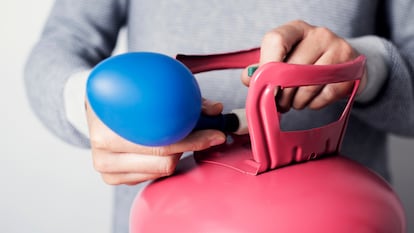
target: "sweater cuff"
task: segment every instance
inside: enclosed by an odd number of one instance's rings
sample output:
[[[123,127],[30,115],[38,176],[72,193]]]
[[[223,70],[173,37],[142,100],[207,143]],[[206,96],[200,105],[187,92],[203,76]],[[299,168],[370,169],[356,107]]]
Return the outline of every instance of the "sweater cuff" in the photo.
[[[86,82],[91,70],[85,70],[77,72],[70,76],[64,87],[64,102],[65,106],[66,116],[69,122],[80,132],[89,138],[89,133],[86,115],[85,104]]]
[[[367,59],[366,65],[367,73],[367,82],[365,87],[363,91],[356,97],[355,101],[362,103],[366,103],[372,100],[377,96],[385,82],[388,76],[388,69],[386,53],[386,49],[384,44],[379,37],[372,36],[358,37],[360,38],[347,39],[351,46],[361,54],[365,55]]]

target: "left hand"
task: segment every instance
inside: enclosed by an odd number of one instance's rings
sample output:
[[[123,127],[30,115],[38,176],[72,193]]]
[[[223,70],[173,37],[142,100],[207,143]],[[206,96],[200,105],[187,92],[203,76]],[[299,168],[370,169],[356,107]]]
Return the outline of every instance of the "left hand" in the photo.
[[[259,66],[268,62],[285,62],[295,64],[304,64],[325,65],[343,63],[355,59],[359,54],[349,43],[326,28],[313,26],[303,21],[293,21],[272,30],[265,35],[262,41]],[[290,108],[301,109],[308,107],[312,109],[320,109],[335,101],[346,97],[350,95],[352,91],[354,82],[350,81],[317,86],[306,86],[291,88],[286,88],[279,90],[276,96],[277,107],[280,112],[287,112]],[[247,68],[243,71],[242,78],[242,82],[248,87],[250,78],[247,76]],[[367,77],[365,73],[359,85],[358,94],[364,89]]]
[[[217,130],[201,130],[190,133],[187,137],[180,141],[169,145],[153,147],[135,144],[123,138],[114,132],[103,123],[96,115],[86,99],[86,104],[87,122],[88,122],[93,163],[95,170],[99,172],[105,183],[112,185],[126,184],[127,185],[135,185],[142,182],[170,175],[174,172],[180,158],[185,151],[197,151],[206,149],[225,142],[226,138],[222,132]],[[207,115],[216,115],[222,112],[224,106],[220,103],[203,99],[202,108],[202,112]]]

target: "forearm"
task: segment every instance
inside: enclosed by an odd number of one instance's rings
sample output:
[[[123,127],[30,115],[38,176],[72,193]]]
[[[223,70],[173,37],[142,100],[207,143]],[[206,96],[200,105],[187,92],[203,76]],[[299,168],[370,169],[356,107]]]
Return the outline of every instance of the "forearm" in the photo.
[[[73,145],[83,147],[89,147],[89,143],[86,137],[80,132],[67,120],[63,92],[64,94],[65,85],[71,73],[84,69],[88,67],[81,59],[71,56],[67,53],[63,53],[57,57],[44,51],[57,51],[58,47],[54,48],[49,45],[46,49],[39,43],[30,56],[26,65],[25,72],[25,83],[27,96],[33,111],[48,130],[66,142]]]
[[[367,59],[366,66],[366,84],[362,92],[356,97],[356,101],[360,103],[367,103],[376,98],[384,84],[386,80],[388,75],[387,57],[387,52],[383,43],[381,39],[372,35],[363,37],[348,39],[348,41],[354,49],[358,51],[358,53],[365,55]]]
[[[58,0],[53,7],[40,39],[33,49],[27,61],[25,69],[25,82],[28,98],[35,113],[48,129],[60,138],[71,144],[82,147],[89,147],[89,141],[85,134],[76,129],[72,123],[68,121],[64,100],[65,86],[69,79],[74,73],[89,69],[106,57],[110,56],[115,45],[119,30],[125,22],[127,2],[122,0],[100,1],[101,0],[81,1]],[[84,95],[84,92],[79,94]]]
[[[86,116],[85,102],[86,84],[89,75],[92,70],[89,69],[72,74],[66,83],[64,89],[64,101],[66,113],[66,117],[69,122],[81,133],[87,137],[89,137],[89,133]]]
[[[368,79],[367,92],[362,94],[362,99],[356,101],[353,110],[353,114],[375,128],[388,132],[401,135],[410,136],[414,136],[414,89],[413,58],[402,55],[401,51],[391,42],[382,38],[372,36],[351,41],[352,45],[366,54],[368,60],[367,65]],[[414,51],[410,53],[414,54]]]

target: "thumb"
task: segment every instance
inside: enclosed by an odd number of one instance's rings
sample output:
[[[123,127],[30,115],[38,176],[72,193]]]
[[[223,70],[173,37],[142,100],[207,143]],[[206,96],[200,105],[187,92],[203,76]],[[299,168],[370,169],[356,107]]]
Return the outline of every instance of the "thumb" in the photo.
[[[258,68],[259,64],[254,64],[250,65],[244,69],[241,76],[241,80],[244,85],[248,87],[250,83],[250,80],[255,70]]]
[[[203,98],[202,107],[202,112],[207,115],[216,115],[220,114],[223,110],[223,104],[219,102],[210,100]]]

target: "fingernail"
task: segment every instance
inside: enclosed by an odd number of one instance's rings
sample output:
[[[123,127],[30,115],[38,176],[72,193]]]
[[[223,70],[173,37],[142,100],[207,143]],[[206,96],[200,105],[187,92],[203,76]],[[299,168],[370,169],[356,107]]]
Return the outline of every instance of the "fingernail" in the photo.
[[[204,100],[203,104],[207,106],[214,106],[218,104],[220,104],[220,102],[210,100],[206,99],[207,100]]]
[[[251,77],[258,68],[258,66],[252,66],[248,67],[248,76]]]

